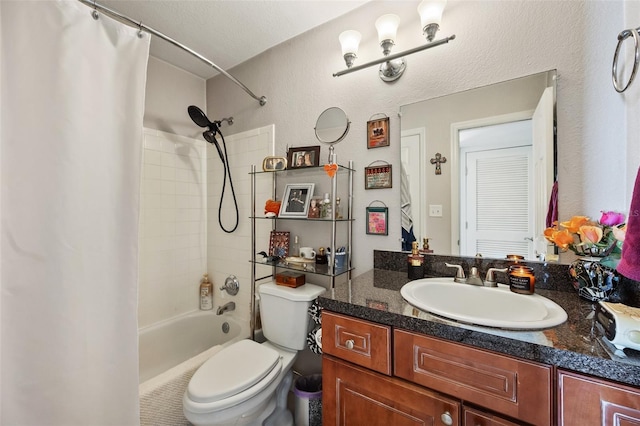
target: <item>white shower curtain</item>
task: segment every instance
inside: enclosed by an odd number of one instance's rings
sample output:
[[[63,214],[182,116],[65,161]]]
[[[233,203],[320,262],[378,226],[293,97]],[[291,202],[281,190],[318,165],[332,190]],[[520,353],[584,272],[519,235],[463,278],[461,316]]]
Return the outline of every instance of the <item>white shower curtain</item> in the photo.
[[[137,279],[139,187],[141,167],[142,126],[149,34],[139,39],[136,31],[103,15],[96,21],[91,16],[91,9],[74,0],[60,1],[0,1],[1,28],[1,104],[0,175],[1,189],[0,396],[0,425],[138,425]]]

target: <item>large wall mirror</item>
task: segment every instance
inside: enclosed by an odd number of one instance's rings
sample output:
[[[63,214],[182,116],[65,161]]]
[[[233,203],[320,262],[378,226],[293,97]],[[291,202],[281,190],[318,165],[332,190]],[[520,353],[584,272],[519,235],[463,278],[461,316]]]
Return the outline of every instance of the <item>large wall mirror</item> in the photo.
[[[428,236],[431,248],[437,254],[503,258],[508,254],[517,254],[529,259],[539,259],[546,251],[548,246],[542,235],[545,228],[550,198],[556,175],[555,157],[556,135],[555,131],[556,71],[553,70],[415,103],[401,107],[401,155],[403,187],[401,204],[405,218],[408,214],[413,223],[413,234],[419,241]]]

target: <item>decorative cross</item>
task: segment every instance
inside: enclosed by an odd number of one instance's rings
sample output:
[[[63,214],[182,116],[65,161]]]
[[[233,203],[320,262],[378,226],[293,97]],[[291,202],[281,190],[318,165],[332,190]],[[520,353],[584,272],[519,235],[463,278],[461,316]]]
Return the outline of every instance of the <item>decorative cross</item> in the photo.
[[[442,175],[441,166],[442,163],[446,163],[446,157],[443,157],[440,153],[436,153],[434,158],[430,159],[430,163],[436,165],[435,174],[438,175]]]

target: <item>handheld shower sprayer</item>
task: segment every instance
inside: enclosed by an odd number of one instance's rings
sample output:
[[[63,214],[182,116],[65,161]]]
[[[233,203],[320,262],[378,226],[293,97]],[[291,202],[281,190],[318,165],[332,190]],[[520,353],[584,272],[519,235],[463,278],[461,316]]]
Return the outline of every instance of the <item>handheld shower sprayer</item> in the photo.
[[[216,148],[221,159],[224,164],[225,158],[217,140],[215,136],[220,133],[219,127],[224,120],[229,125],[233,125],[233,117],[225,118],[218,120],[210,121],[203,111],[197,106],[192,105],[188,107],[188,113],[193,122],[200,127],[207,128],[209,129],[203,133],[204,139],[209,143],[215,145]]]
[[[203,128],[208,128],[202,134],[204,139],[209,143],[215,146],[223,165],[224,171],[224,177],[219,207],[219,224],[222,230],[228,233],[232,233],[237,229],[239,222],[239,212],[229,166],[225,140],[219,128],[223,120],[229,125],[233,125],[233,117],[225,118],[218,120],[211,121],[199,107],[192,105],[188,107],[188,114],[195,124]],[[230,230],[226,229],[222,223],[221,216],[227,177],[228,176],[233,198],[235,209],[236,222],[234,227]],[[224,150],[221,147],[216,137],[217,133],[221,137]]]

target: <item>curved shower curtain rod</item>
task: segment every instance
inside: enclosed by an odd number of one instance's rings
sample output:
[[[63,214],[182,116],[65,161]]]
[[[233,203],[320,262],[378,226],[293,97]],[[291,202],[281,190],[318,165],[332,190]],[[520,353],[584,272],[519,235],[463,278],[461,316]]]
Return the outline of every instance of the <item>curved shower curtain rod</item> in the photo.
[[[100,4],[96,3],[95,0],[77,0],[95,10],[93,11],[100,11],[113,18],[131,26],[139,28],[142,31],[146,31],[191,54],[207,64],[229,79],[241,88],[250,96],[256,100],[263,106],[268,102],[265,96],[258,97],[242,83],[234,77],[208,59],[191,49],[156,30],[132,19],[127,16]],[[93,17],[97,20],[97,14]]]

